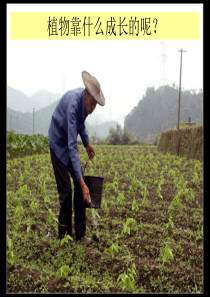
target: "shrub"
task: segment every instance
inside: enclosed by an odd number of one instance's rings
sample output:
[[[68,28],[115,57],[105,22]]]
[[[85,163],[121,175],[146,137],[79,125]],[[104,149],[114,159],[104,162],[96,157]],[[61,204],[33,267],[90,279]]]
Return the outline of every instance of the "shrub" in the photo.
[[[185,156],[189,159],[190,158],[201,160],[203,159],[203,126],[201,125],[195,125],[197,126],[186,127],[186,126],[181,129],[180,130],[180,135],[179,152],[179,156]],[[158,148],[158,150],[164,152],[168,152],[172,154],[177,154],[177,129],[172,129],[162,132],[159,143]]]

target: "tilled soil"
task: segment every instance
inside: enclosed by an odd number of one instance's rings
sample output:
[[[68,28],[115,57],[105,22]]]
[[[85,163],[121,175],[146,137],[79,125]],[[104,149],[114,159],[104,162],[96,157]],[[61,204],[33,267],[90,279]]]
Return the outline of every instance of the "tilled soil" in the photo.
[[[129,270],[135,265],[134,285],[136,292],[194,293],[203,291],[203,236],[202,232],[203,220],[203,185],[202,176],[203,164],[198,161],[158,153],[156,148],[94,146],[97,153],[95,160],[95,169],[89,164],[85,175],[104,176],[102,206],[97,211],[99,215],[98,224],[100,242],[87,247],[82,246],[73,242],[59,246],[56,218],[59,211],[59,207],[57,191],[49,155],[38,155],[27,157],[9,161],[7,184],[7,236],[13,240],[13,251],[16,259],[13,265],[7,261],[7,291],[15,293],[20,292],[117,292],[131,292],[128,286],[119,285],[117,281],[120,274],[129,274]],[[86,214],[87,233],[90,237],[94,232],[94,225],[91,214],[91,210],[87,209]],[[66,276],[59,275],[58,270],[66,264],[70,269]],[[81,164],[85,164],[86,156],[83,147],[78,147],[81,158]],[[122,248],[112,253],[104,251],[112,246],[118,246]],[[125,226],[131,217],[136,221],[127,224],[131,231],[125,231]],[[160,184],[162,198],[156,193]],[[192,189],[192,196],[187,196],[187,189]],[[167,251],[171,251],[172,257],[167,257]],[[23,185],[27,185],[27,189],[21,190]],[[134,198],[138,208],[134,208]],[[177,194],[180,200],[174,200]],[[50,209],[54,216],[50,216]],[[195,172],[199,178],[195,178]]]

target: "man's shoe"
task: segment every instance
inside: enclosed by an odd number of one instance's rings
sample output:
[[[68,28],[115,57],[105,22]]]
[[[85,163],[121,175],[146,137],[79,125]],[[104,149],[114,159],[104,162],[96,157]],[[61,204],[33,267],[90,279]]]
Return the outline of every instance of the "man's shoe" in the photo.
[[[59,238],[60,240],[64,238],[67,230],[67,226],[65,225],[61,225],[58,221],[58,228]]]
[[[86,245],[87,246],[95,241],[92,241],[94,240],[85,236],[82,238],[80,239],[82,240],[80,240],[82,244]]]

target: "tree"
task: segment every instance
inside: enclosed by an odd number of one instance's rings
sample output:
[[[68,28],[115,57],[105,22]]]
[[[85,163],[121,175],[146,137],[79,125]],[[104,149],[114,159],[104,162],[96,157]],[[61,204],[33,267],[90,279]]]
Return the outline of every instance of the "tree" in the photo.
[[[139,140],[143,138],[148,139],[152,139],[153,135],[157,132],[161,133],[163,128],[165,130],[169,129],[174,126],[177,121],[178,105],[179,91],[175,88],[166,85],[162,89],[161,93],[159,88],[155,91],[153,87],[147,87],[146,92],[139,101],[137,106],[125,117],[125,121],[124,123],[130,134],[135,138]],[[186,90],[181,92],[181,94],[180,123],[183,119],[191,117],[193,122],[203,122],[203,93],[200,91],[197,95],[194,91]]]
[[[122,136],[122,139],[121,140],[123,145],[128,145],[131,141],[131,137],[127,128],[126,127],[125,125],[124,127],[124,132]]]
[[[98,136],[96,130],[95,132],[90,138],[92,143],[95,144],[100,144],[101,142],[101,138]]]
[[[152,140],[152,144],[154,145],[158,145],[159,143],[160,138],[161,134],[160,132],[157,132],[153,135]]]
[[[113,145],[128,145],[131,141],[131,137],[127,128],[125,127],[124,126],[124,131],[118,123],[116,129],[112,128],[109,129],[109,131],[108,142]]]
[[[122,130],[121,126],[117,124],[117,125],[116,129],[115,129],[111,127],[109,130],[109,143],[113,145],[119,145],[121,144]]]

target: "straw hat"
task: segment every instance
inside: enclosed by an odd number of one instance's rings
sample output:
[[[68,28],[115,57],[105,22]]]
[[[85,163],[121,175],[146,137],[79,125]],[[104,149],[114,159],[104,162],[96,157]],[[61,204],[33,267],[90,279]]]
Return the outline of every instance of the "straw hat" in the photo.
[[[104,106],[105,104],[105,99],[100,87],[100,85],[96,78],[90,75],[88,72],[84,71],[82,73],[82,78],[86,88],[92,97],[96,100],[99,105]]]

